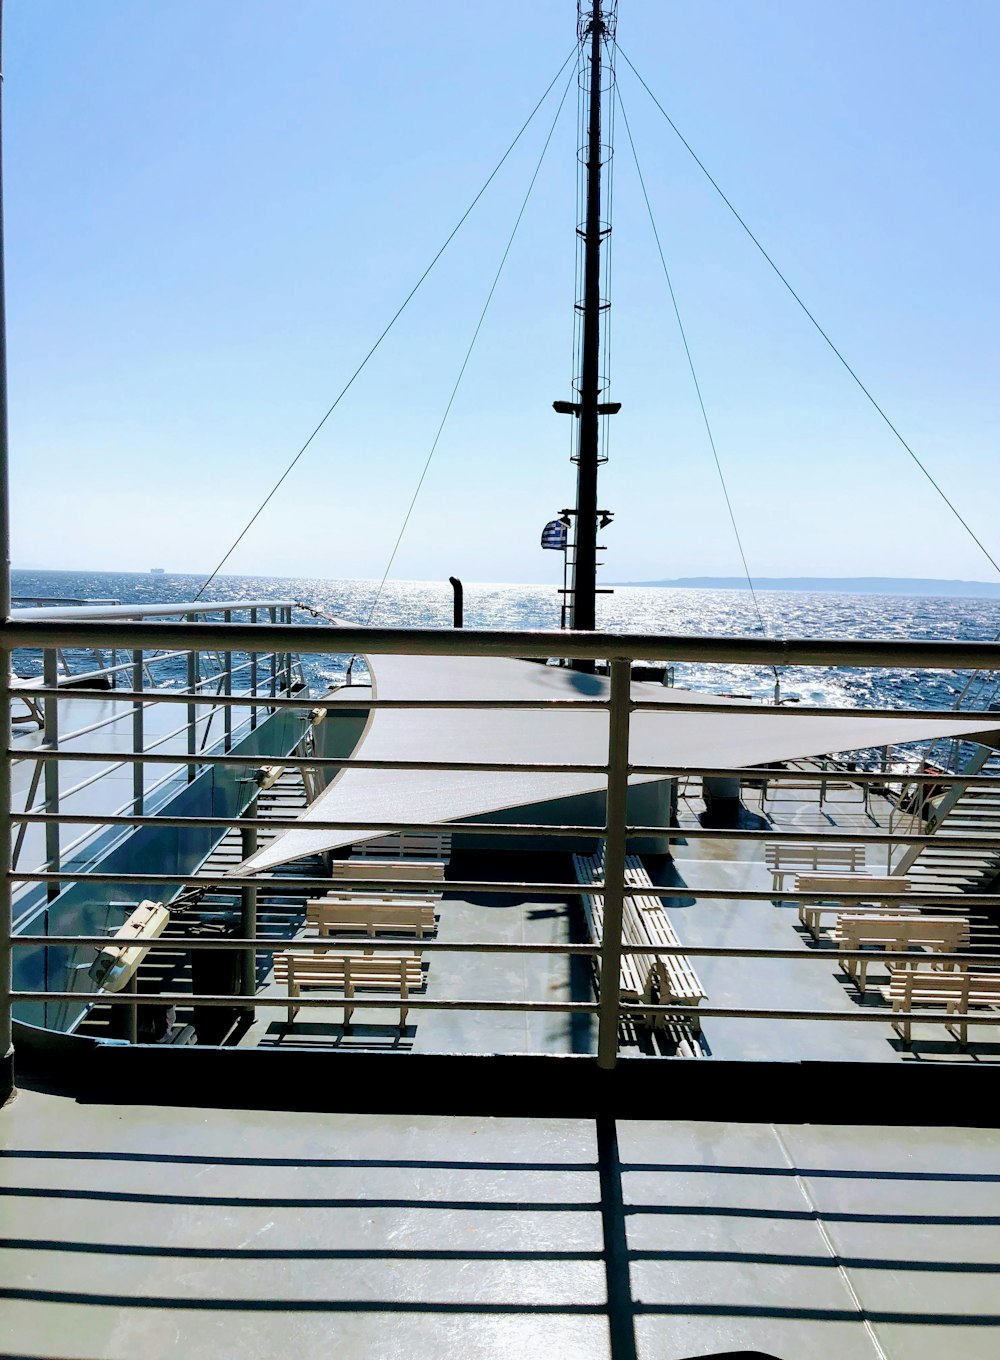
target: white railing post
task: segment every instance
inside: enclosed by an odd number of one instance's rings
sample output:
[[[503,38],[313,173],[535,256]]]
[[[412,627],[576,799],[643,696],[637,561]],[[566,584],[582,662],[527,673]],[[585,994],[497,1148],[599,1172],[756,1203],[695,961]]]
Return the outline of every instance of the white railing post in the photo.
[[[187,754],[192,757],[197,751],[197,705],[194,701],[197,697],[197,688],[199,676],[199,652],[192,646],[187,652],[187,692],[191,699],[187,706]],[[187,783],[193,782],[196,776],[196,767],[189,763],[186,768]],[[184,616],[186,622],[196,623],[196,615],[189,614]]]
[[[620,983],[623,905],[625,872],[630,715],[632,710],[631,689],[631,664],[628,660],[611,662],[607,797],[604,866],[604,919],[600,971],[600,1000],[597,1061],[599,1067],[609,1069],[615,1066],[617,1059],[620,1010]]]
[[[0,652],[0,710],[3,722],[3,748],[0,752],[0,1106],[6,1101],[13,1089],[12,1005],[11,1001],[12,981],[12,882],[10,877],[12,856],[11,715],[11,655],[6,649]]]
[[[133,752],[142,753],[145,748],[144,713],[144,703],[140,700],[133,703],[132,716],[132,728]],[[140,760],[133,767],[133,808],[136,815],[143,816],[145,808],[145,778],[143,765]],[[142,649],[132,649],[132,685],[134,691],[142,691],[144,684],[144,657]]]
[[[45,812],[51,814],[58,814],[60,807],[60,773],[58,761],[47,761],[43,772]],[[44,746],[57,750],[59,742],[59,700],[54,695],[43,700],[43,726]],[[61,828],[57,821],[46,823],[45,832],[46,860],[48,869],[57,871],[61,866]],[[43,651],[43,678],[45,686],[55,691],[58,685],[58,667],[55,649],[48,648]],[[58,894],[62,885],[51,881],[47,888],[47,895],[50,901]]]
[[[232,695],[233,653],[230,649],[223,653],[224,677],[224,694],[228,697]],[[224,734],[224,751],[232,750],[233,712],[231,706],[225,705],[223,712]],[[232,623],[232,610],[224,610],[223,619],[226,624]]]
[[[257,934],[257,888],[252,886],[244,886],[240,891],[241,913],[240,935],[245,939],[254,939]],[[245,946],[241,952],[240,977],[240,995],[253,997],[256,992],[256,946]],[[257,848],[258,842],[257,827],[241,827],[241,856],[244,861],[251,856]],[[242,815],[248,819],[257,819],[259,807],[257,795],[249,803]]]

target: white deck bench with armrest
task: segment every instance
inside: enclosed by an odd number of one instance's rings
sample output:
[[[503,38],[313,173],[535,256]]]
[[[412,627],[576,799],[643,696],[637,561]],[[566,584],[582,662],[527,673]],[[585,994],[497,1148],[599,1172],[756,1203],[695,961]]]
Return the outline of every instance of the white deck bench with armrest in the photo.
[[[775,892],[780,891],[788,874],[798,870],[811,870],[818,873],[827,870],[839,870],[852,872],[863,871],[865,867],[865,846],[855,845],[791,842],[773,843],[765,843],[765,861],[772,874],[772,887]]]
[[[902,876],[876,876],[864,874],[833,875],[814,873],[797,873],[795,877],[795,891],[822,894],[824,901],[798,903],[799,920],[818,941],[821,916],[848,911],[862,912],[870,909],[887,913],[897,909],[913,914],[914,906],[889,903],[879,899],[879,893],[909,893],[912,888],[911,881]],[[867,901],[837,902],[840,893],[865,893]]]
[[[684,1005],[696,1006],[706,998],[706,993],[689,960],[681,954],[621,955],[621,999],[665,1005],[672,1001]],[[625,881],[628,887],[648,888],[650,893],[627,895],[623,900],[622,944],[680,946],[680,942],[645,867],[638,856],[626,856]],[[573,855],[578,882],[584,885],[600,881],[604,875],[603,853],[596,856]],[[599,944],[603,938],[603,899],[582,893],[593,939]],[[655,1027],[664,1028],[669,1017],[657,1015],[650,1019]],[[696,1034],[700,1028],[697,1017],[684,1016]]]
[[[893,1011],[911,1012],[917,1006],[943,1007],[949,1014],[961,1014],[975,1008],[1000,1006],[1000,973],[975,973],[962,970],[947,972],[905,968],[893,972],[889,986],[881,989],[884,996],[891,1003]],[[945,1027],[964,1045],[968,1040],[968,1024],[964,1020]],[[905,1020],[892,1023],[905,1043],[910,1044],[912,1021]]]
[[[411,992],[423,986],[422,960],[415,954],[365,955],[288,951],[276,955],[274,962],[274,981],[287,984],[289,1000],[287,1023],[291,1024],[300,1007],[303,989],[335,991],[343,994],[345,1026],[349,1024],[355,1008],[351,1003],[358,992],[383,991],[392,994],[386,998],[389,1004],[399,1003],[401,1028],[405,1026],[409,1008],[407,1004]]]
[[[366,856],[347,860],[337,860],[333,862],[332,875],[335,879],[349,880],[404,880],[408,879],[437,882],[444,881],[445,864],[442,860],[406,859],[398,858],[382,859]]]
[[[374,858],[404,858],[446,861],[450,858],[452,837],[450,833],[400,832],[373,840],[356,843],[352,848],[351,860]]]
[[[857,951],[867,948],[878,948],[896,956],[891,962],[899,966],[915,965],[927,957],[924,953],[906,955],[908,950],[934,951],[944,953],[955,953],[967,946],[970,938],[969,919],[955,916],[934,916],[927,914],[872,914],[844,913],[839,916],[834,938],[843,951]],[[865,991],[869,959],[843,960],[841,966],[856,983],[861,993]],[[955,969],[956,963],[936,963],[932,960],[932,967]]]
[[[306,925],[321,936],[348,933],[365,934],[372,938],[381,933],[401,933],[412,934],[420,938],[436,929],[435,905],[439,899],[438,895],[418,896],[414,894],[396,895],[332,895],[323,898],[306,900]]]

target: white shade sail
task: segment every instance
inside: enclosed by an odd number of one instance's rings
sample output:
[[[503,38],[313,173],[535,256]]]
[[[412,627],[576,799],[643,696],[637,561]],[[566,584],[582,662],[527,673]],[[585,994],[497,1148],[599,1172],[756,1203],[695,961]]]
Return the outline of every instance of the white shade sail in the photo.
[[[608,698],[607,678],[526,662],[488,657],[426,657],[393,655],[369,658],[375,696],[381,699],[523,700],[539,703],[536,709],[379,710],[372,713],[355,755],[374,760],[517,762],[602,764],[608,754],[608,714],[595,704],[594,711],[545,708],[552,700]],[[974,737],[997,731],[967,717],[865,716],[863,709],[820,715],[762,706],[748,713],[742,701],[634,683],[634,698],[686,706],[675,711],[636,712],[631,719],[630,756],[634,764],[735,769],[797,758],[953,736]],[[462,820],[604,789],[606,778],[601,774],[345,769],[303,813],[296,828],[282,833],[233,871],[249,874],[384,834],[345,827],[336,831],[313,829],[309,823],[338,821],[429,822]],[[644,783],[664,776],[633,775],[630,783]],[[348,705],[358,692],[346,688],[342,698]]]

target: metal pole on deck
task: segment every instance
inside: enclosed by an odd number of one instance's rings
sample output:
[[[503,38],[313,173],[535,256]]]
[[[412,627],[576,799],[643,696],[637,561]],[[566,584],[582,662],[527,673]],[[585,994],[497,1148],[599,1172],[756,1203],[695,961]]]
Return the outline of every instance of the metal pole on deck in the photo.
[[[257,887],[248,886],[241,889],[241,916],[240,935],[246,939],[254,939],[257,934]],[[256,951],[254,946],[241,951],[240,994],[244,996],[256,996]],[[256,827],[243,827],[241,831],[241,858],[244,862],[257,848],[258,839]],[[250,803],[243,815],[248,818],[257,818],[258,800],[256,796]]]
[[[620,1012],[620,981],[626,842],[630,715],[632,710],[631,689],[631,663],[627,660],[616,660],[611,663],[608,770],[605,847],[603,873],[604,883],[604,918],[600,970],[600,1000],[597,1061],[599,1067],[609,1069],[615,1066],[617,1059]]]
[[[11,728],[10,653],[5,651],[0,656],[0,708],[3,724],[3,748],[0,752],[0,1103],[12,1094],[14,1082],[11,1001],[12,979],[12,885],[10,877],[12,851],[11,788]],[[2,192],[2,40],[3,6],[0,0],[0,614],[5,621],[10,618],[11,609],[8,410]]]

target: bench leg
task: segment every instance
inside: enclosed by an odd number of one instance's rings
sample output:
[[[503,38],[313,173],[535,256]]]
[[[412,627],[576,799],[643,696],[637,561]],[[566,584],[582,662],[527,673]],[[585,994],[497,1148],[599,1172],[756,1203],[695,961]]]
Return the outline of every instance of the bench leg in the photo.
[[[292,1005],[293,998],[298,998],[300,994],[298,985],[290,977],[288,986],[289,994],[289,1003],[287,1015],[287,1021],[288,1025],[292,1024],[299,1009],[299,1005]]]

